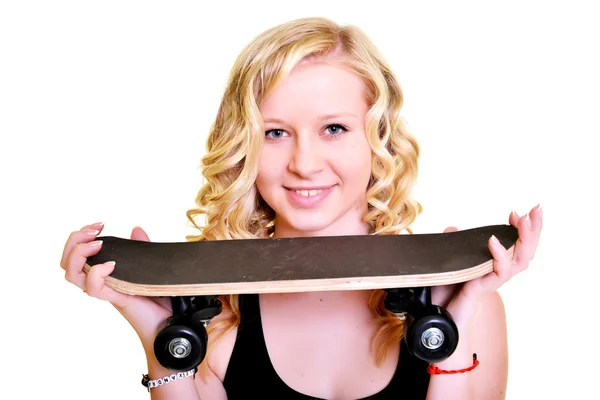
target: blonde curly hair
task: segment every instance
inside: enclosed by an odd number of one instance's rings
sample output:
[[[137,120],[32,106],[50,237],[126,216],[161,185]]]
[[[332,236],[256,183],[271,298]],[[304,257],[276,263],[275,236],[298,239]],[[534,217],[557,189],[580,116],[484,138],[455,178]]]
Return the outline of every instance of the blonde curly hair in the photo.
[[[268,238],[273,234],[275,213],[261,197],[255,185],[258,169],[258,156],[265,134],[259,106],[271,90],[288,75],[297,63],[306,59],[336,55],[336,59],[357,73],[364,80],[369,110],[365,118],[365,130],[373,155],[371,178],[366,193],[368,208],[363,220],[370,226],[370,234],[400,234],[403,230],[412,233],[409,227],[422,210],[421,204],[409,197],[416,182],[420,149],[415,139],[408,131],[400,112],[403,104],[402,91],[388,64],[363,31],[352,25],[342,26],[326,18],[301,18],[274,27],[260,34],[243,49],[232,68],[216,118],[209,131],[206,153],[202,159],[202,175],[206,181],[200,189],[196,198],[197,207],[187,211],[187,218],[201,233],[185,237],[189,241]],[[401,339],[404,331],[402,321],[384,307],[385,291],[374,289],[368,303],[379,327],[372,341],[378,364],[382,362],[389,347]],[[219,337],[239,324],[240,316],[237,295],[221,296],[223,309],[231,311],[229,318],[209,325],[209,353]],[[202,215],[206,217],[202,225],[195,220]],[[200,370],[206,367],[206,357]]]

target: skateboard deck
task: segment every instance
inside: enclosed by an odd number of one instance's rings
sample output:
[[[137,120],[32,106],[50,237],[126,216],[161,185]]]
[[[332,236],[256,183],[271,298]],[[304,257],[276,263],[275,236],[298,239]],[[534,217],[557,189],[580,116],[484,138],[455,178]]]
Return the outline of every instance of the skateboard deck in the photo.
[[[93,265],[111,261],[117,262],[114,271],[105,281],[108,286],[123,293],[150,296],[186,296],[375,289],[435,286],[463,282],[485,275],[493,270],[493,258],[488,248],[488,240],[494,234],[512,256],[518,236],[518,230],[510,225],[489,225],[455,232],[422,234],[338,236],[252,239],[189,242],[146,242],[110,236],[97,237],[104,242],[101,249],[96,255],[88,257],[83,269],[86,274]]]

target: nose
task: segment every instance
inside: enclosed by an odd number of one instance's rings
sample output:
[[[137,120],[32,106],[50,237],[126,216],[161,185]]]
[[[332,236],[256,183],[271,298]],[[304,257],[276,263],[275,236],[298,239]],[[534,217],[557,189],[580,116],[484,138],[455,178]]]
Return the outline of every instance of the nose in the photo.
[[[312,178],[323,170],[325,161],[323,156],[323,152],[317,140],[306,136],[313,136],[311,135],[307,135],[296,141],[288,168],[290,172],[294,173],[304,178]]]

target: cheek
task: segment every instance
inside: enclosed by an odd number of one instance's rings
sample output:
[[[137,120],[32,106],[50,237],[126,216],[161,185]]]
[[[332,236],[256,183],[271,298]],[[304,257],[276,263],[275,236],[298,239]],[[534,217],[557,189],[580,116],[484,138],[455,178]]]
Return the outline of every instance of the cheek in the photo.
[[[276,154],[271,154],[273,153],[263,149],[259,157],[258,164],[258,171],[256,183],[260,191],[264,191],[268,190],[270,185],[271,185],[277,180],[278,180],[281,174],[281,166],[277,159]]]
[[[338,164],[341,173],[343,173],[347,180],[351,180],[362,186],[367,185],[371,175],[372,167],[371,163],[372,161],[371,149],[367,142],[363,143],[361,142],[347,149],[347,150],[343,156],[338,158],[340,160]]]

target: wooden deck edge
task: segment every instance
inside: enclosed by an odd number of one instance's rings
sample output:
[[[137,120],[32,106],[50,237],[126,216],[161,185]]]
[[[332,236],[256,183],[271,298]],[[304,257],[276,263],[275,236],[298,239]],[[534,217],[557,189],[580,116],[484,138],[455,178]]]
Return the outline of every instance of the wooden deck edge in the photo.
[[[443,273],[371,277],[292,280],[266,281],[247,283],[236,282],[226,283],[175,285],[145,285],[126,282],[110,277],[106,277],[106,285],[117,291],[131,295],[154,296],[191,296],[262,293],[283,293],[315,291],[362,290],[386,288],[416,287],[423,286],[437,286],[463,282],[477,278],[493,271],[493,259],[482,264],[462,270]],[[507,250],[512,258],[514,250],[514,245]],[[83,272],[88,273],[90,266],[85,263]]]

